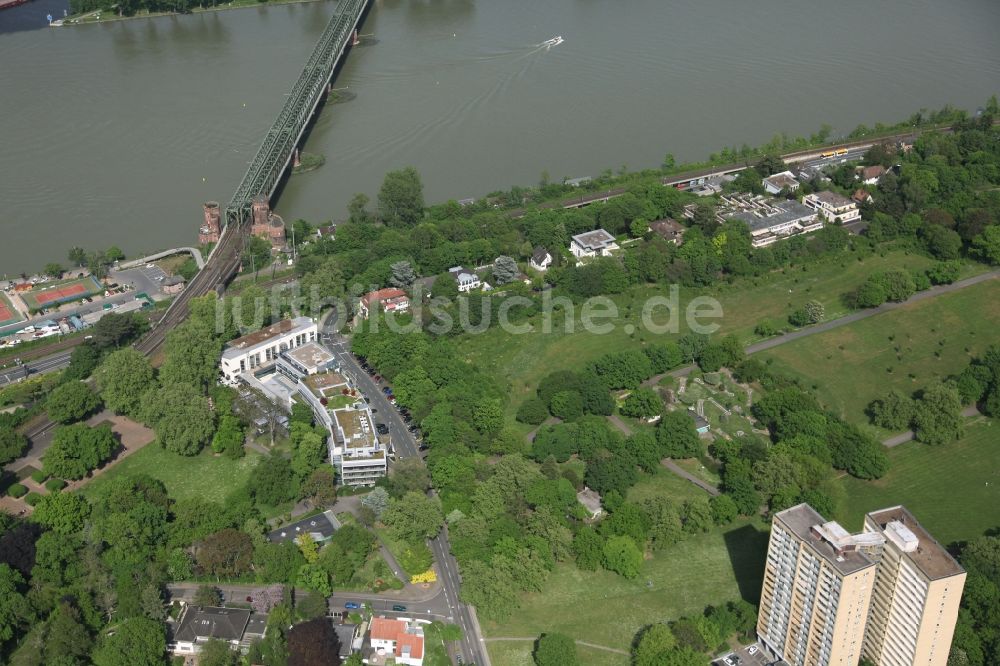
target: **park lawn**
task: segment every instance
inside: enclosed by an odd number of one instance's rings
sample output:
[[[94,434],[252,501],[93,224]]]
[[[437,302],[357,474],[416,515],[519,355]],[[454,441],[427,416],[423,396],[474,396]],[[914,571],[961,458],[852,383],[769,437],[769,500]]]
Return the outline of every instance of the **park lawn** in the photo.
[[[845,476],[841,481],[845,491],[838,504],[838,516],[849,529],[860,529],[865,512],[902,504],[906,506],[940,543],[945,544],[982,535],[985,530],[1000,527],[1000,470],[997,464],[997,442],[1000,437],[1000,422],[981,416],[968,420],[965,436],[959,440],[936,448],[912,441],[889,450],[890,468],[886,476],[876,481],[864,481]]]
[[[614,329],[604,334],[586,332],[580,323],[581,306],[576,307],[572,326],[566,327],[566,313],[556,311],[549,317],[550,325],[543,329],[543,315],[532,318],[533,332],[517,335],[492,327],[481,333],[464,335],[456,339],[458,356],[491,373],[509,388],[511,399],[507,407],[507,421],[526,434],[532,427],[514,423],[515,411],[525,399],[534,395],[539,380],[546,374],[563,369],[579,369],[608,352],[637,347],[666,338],[675,339],[677,335],[653,333],[641,325],[642,305],[649,297],[669,295],[669,288],[662,285],[641,285],[612,298],[620,316],[610,321]],[[761,319],[770,319],[781,326],[791,311],[814,299],[824,302],[827,319],[847,313],[841,296],[860,285],[871,272],[893,268],[924,269],[934,262],[923,256],[893,250],[884,256],[873,255],[860,260],[852,255],[795,268],[784,269],[765,276],[702,289],[680,287],[679,302],[682,312],[694,297],[702,295],[718,298],[724,315],[718,321],[721,333],[735,333],[747,342],[754,340],[753,329]],[[661,308],[656,311],[655,324],[665,324],[665,311]],[[687,332],[681,315],[678,335]],[[974,273],[978,268],[970,264],[963,272]]]
[[[643,474],[638,482],[627,492],[626,500],[633,502],[641,502],[652,497],[665,496],[676,504],[680,504],[687,500],[706,498],[707,493],[690,482],[677,476],[662,466],[655,475]]]
[[[872,400],[884,395],[892,388],[909,394],[938,380],[962,371],[971,358],[996,341],[996,332],[1000,327],[1000,281],[990,280],[952,293],[939,296],[760,353],[761,358],[773,364],[775,370],[797,377],[813,390],[825,406],[852,423],[867,424],[865,409]]]
[[[246,483],[253,468],[260,459],[259,454],[251,452],[236,461],[224,456],[214,456],[207,450],[196,456],[186,457],[167,451],[154,443],[144,447],[94,478],[84,486],[82,492],[89,497],[96,497],[105,486],[114,479],[124,477],[129,478],[146,475],[163,482],[170,498],[176,501],[198,498],[222,504],[228,496]]]
[[[670,621],[686,614],[700,613],[707,605],[724,603],[742,597],[754,603],[758,602],[768,535],[762,523],[744,520],[692,537],[652,556],[646,561],[638,578],[631,581],[608,571],[582,572],[572,564],[559,563],[541,593],[524,594],[520,608],[502,625],[488,620],[481,622],[487,637],[535,637],[547,631],[562,632],[578,640],[627,651],[638,631],[649,623]]]
[[[534,647],[534,640],[501,641],[497,640],[486,643],[493,666],[535,666],[532,654]],[[577,654],[580,666],[626,666],[631,662],[628,656],[581,645],[577,645]]]

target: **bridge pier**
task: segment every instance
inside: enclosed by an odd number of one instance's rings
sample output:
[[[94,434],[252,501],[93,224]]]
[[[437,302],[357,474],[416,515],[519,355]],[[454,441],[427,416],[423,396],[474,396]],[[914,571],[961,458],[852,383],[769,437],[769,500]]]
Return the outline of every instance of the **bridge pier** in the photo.
[[[293,168],[301,166],[300,154],[299,149],[296,147],[293,152],[292,163]]]
[[[355,28],[352,34],[350,45],[355,46],[360,44],[359,34],[357,28]]]

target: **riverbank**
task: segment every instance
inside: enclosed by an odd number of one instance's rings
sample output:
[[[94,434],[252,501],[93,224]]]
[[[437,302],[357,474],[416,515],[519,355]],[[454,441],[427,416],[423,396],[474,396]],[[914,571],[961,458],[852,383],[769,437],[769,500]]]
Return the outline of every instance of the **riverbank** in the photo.
[[[234,9],[243,9],[256,7],[293,4],[303,4],[323,1],[325,0],[235,0],[225,4],[212,7],[196,7],[187,12],[157,12],[141,11],[129,16],[116,15],[113,9],[90,11],[80,14],[70,15],[58,21],[53,22],[52,27],[63,27],[99,23],[107,23],[130,20],[155,18],[169,16],[181,16],[191,14],[209,13]]]

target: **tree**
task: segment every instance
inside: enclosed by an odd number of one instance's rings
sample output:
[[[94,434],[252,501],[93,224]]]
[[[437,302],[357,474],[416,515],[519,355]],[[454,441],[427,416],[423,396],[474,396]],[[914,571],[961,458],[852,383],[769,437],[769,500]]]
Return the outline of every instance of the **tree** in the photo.
[[[603,563],[603,554],[604,540],[593,528],[584,526],[579,530],[573,540],[572,549],[576,559],[577,568],[586,571],[594,571]]]
[[[68,258],[71,263],[78,267],[84,266],[86,262],[86,252],[83,248],[77,247],[72,247],[68,252]]]
[[[731,523],[738,515],[739,511],[735,501],[729,495],[721,494],[710,498],[709,502],[712,518],[716,525],[723,525]]]
[[[152,425],[157,434],[157,440],[162,447],[169,451],[187,456],[196,455],[211,439],[214,433],[214,416],[207,398],[201,395],[200,391],[191,384],[178,382],[166,385],[157,391],[147,391],[142,403],[142,411],[146,421]]]
[[[316,469],[323,465],[328,453],[327,445],[323,437],[315,432],[308,432],[299,440],[292,455],[291,466],[293,471],[298,479],[303,480]]]
[[[548,406],[544,401],[538,398],[530,398],[522,403],[516,414],[517,421],[531,425],[538,425],[545,421],[549,414]]]
[[[27,437],[23,434],[16,432],[13,427],[10,428],[0,428],[0,464],[5,464],[17,459],[27,451],[29,444]]]
[[[138,319],[129,313],[124,314],[112,312],[105,315],[95,324],[92,332],[94,344],[100,349],[118,348],[140,334],[143,328]]]
[[[362,506],[370,508],[374,513],[376,517],[380,517],[389,504],[389,493],[383,488],[377,487],[362,498],[361,502]]]
[[[632,539],[626,536],[612,536],[605,543],[603,549],[603,561],[604,567],[626,578],[633,579],[638,577],[643,560],[643,554]]]
[[[235,666],[239,663],[237,653],[232,650],[228,642],[218,639],[210,639],[202,645],[198,655],[198,666]]]
[[[395,262],[390,265],[391,275],[389,282],[391,286],[399,288],[405,288],[410,286],[415,281],[416,276],[410,262],[404,260]]]
[[[703,448],[692,419],[685,411],[679,410],[664,414],[656,429],[656,437],[664,456],[675,458],[686,458],[695,457],[701,453]]]
[[[88,341],[74,347],[71,353],[69,365],[63,374],[64,379],[69,380],[79,380],[86,379],[99,365],[101,358],[101,354],[96,345]]]
[[[46,264],[43,269],[44,274],[56,279],[60,279],[63,273],[63,268],[60,263],[52,262]]]
[[[216,587],[208,585],[200,585],[195,593],[194,604],[198,606],[208,606],[215,607],[221,605],[223,598],[221,591]]]
[[[571,637],[560,633],[545,633],[540,636],[536,643],[533,655],[534,663],[538,666],[574,666],[579,663],[575,643]]]
[[[996,265],[1000,264],[1000,225],[993,225],[987,227],[977,236],[972,241],[972,249],[975,254],[984,260],[991,264]]]
[[[231,414],[224,414],[219,421],[219,426],[212,438],[211,445],[213,452],[226,454],[229,458],[236,459],[245,455],[244,446],[246,435],[243,425],[238,418]]]
[[[148,360],[139,352],[129,347],[112,353],[105,359],[95,372],[97,384],[101,391],[101,397],[106,407],[118,413],[134,416],[139,412],[141,396],[153,385],[153,370]]]
[[[336,631],[326,617],[313,619],[293,626],[288,635],[288,657],[287,666],[312,666],[318,664],[328,664],[332,666],[338,666],[342,663],[339,656],[340,644]]]
[[[50,614],[45,627],[45,639],[42,654],[45,664],[60,666],[74,666],[87,664],[92,644],[92,638],[86,626],[82,623],[78,609],[65,600]]]
[[[52,444],[43,455],[42,459],[45,470],[54,476],[66,479],[81,479],[90,471],[95,469],[110,458],[117,444],[109,424],[105,423],[92,428],[84,424],[77,424],[61,427],[56,430]]]
[[[654,390],[642,387],[633,391],[624,402],[620,410],[623,415],[634,417],[651,417],[660,414],[663,408],[663,402]]]
[[[959,438],[963,432],[962,417],[962,407],[957,388],[950,384],[938,383],[925,390],[915,405],[913,420],[914,435],[917,440],[932,445],[941,445]]]
[[[681,512],[681,516],[684,531],[690,533],[707,532],[711,527],[713,520],[713,514],[707,501],[701,498],[694,500],[688,500],[684,502]]]
[[[823,304],[815,300],[810,300],[802,307],[810,324],[821,322],[825,315],[825,309]]]
[[[118,246],[112,245],[104,252],[105,256],[111,263],[118,262],[126,258],[125,254]]]
[[[313,471],[300,487],[300,497],[310,497],[317,506],[324,507],[332,505],[336,500],[337,495],[335,481],[335,473],[332,467],[325,465]]]
[[[913,400],[897,390],[892,390],[886,397],[872,401],[867,410],[872,419],[873,424],[889,430],[900,431],[908,428],[915,411],[915,404]]]
[[[501,255],[494,260],[492,271],[493,277],[497,284],[501,285],[509,283],[515,280],[520,271],[515,260],[509,256]]]
[[[504,419],[502,402],[498,399],[486,398],[477,402],[474,408],[472,416],[473,424],[479,432],[486,434],[493,434],[499,432],[503,426]]]
[[[378,206],[379,214],[383,222],[389,226],[412,226],[416,224],[423,218],[424,204],[421,179],[415,168],[407,167],[401,170],[393,171],[386,174],[378,194]]]
[[[293,471],[288,460],[277,452],[272,452],[270,456],[260,461],[253,469],[250,476],[249,485],[257,503],[270,506],[276,506],[295,497],[296,490]]]
[[[92,656],[94,666],[163,666],[165,657],[166,643],[164,624],[144,617],[131,617],[116,625],[113,630],[104,634]]]
[[[463,583],[460,590],[460,596],[463,601],[476,607],[478,613],[484,617],[499,622],[505,621],[518,608],[518,587],[511,572],[508,568],[495,567],[478,560],[474,560],[462,567],[462,577]]]
[[[579,418],[583,415],[583,399],[580,393],[576,391],[561,391],[552,396],[550,407],[553,415],[565,421],[572,421]]]
[[[250,536],[244,532],[230,528],[226,528],[208,536],[197,545],[196,552],[196,560],[198,564],[207,574],[219,577],[237,577],[249,570],[253,560],[253,544]]]
[[[84,497],[75,493],[67,492],[58,492],[43,496],[34,509],[32,520],[49,528],[60,535],[67,536],[78,532],[84,527],[84,522],[89,515],[91,507]]]
[[[439,502],[421,493],[412,491],[407,493],[400,499],[392,500],[382,515],[382,522],[388,526],[394,538],[406,540],[421,540],[434,537],[440,530],[444,520]]]
[[[68,423],[81,420],[96,409],[100,403],[100,398],[92,391],[88,385],[80,381],[69,381],[54,388],[46,401],[46,409],[50,419],[55,422],[62,423]]]
[[[641,632],[640,637],[633,650],[633,666],[660,666],[667,658],[667,653],[675,648],[676,640],[669,627],[665,624],[657,623],[647,627]]]
[[[5,563],[0,563],[0,642],[11,640],[19,626],[29,619],[30,610],[27,602],[19,590],[25,582],[21,574]]]
[[[638,476],[634,463],[621,456],[605,452],[588,463],[585,472],[585,480],[587,485],[603,495],[614,490],[624,495],[631,486],[635,484]]]

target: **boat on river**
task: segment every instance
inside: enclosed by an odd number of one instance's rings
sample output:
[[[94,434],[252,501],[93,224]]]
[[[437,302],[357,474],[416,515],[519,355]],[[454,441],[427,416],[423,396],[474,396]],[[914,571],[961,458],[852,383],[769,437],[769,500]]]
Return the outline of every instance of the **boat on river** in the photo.
[[[545,41],[539,45],[548,48],[559,45],[564,42],[563,36],[556,36]]]

